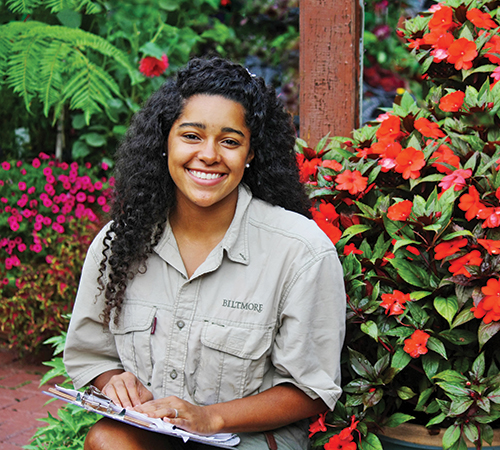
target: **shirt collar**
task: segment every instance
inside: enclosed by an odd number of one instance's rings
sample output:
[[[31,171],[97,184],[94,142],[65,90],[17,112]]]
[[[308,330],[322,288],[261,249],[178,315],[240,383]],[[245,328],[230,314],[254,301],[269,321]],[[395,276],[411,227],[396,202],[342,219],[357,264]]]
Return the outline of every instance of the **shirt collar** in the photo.
[[[224,237],[215,250],[219,248],[226,251],[229,259],[235,262],[247,265],[249,264],[248,227],[248,208],[252,198],[252,194],[250,190],[247,186],[240,184],[238,188],[238,198],[235,213],[232,221]],[[184,272],[184,265],[180,256],[175,238],[172,231],[169,221],[167,220],[164,233],[154,250],[160,257],[179,271]]]

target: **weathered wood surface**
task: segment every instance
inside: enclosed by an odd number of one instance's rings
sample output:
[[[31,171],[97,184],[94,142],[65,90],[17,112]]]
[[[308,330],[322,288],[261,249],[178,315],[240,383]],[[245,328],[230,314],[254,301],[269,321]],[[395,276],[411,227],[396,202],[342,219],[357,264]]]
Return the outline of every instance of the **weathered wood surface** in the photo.
[[[363,9],[359,0],[300,0],[300,137],[313,146],[328,132],[332,136],[350,136],[353,129],[359,126],[361,81],[361,46]]]

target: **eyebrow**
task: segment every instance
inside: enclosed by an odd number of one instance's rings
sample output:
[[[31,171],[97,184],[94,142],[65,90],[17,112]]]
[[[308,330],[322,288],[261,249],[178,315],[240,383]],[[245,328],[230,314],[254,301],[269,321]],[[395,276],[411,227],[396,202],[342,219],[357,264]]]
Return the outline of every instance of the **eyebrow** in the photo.
[[[194,122],[184,122],[179,125],[179,128],[192,127],[199,128],[204,130],[206,129],[206,125],[202,123]],[[224,127],[220,130],[223,132],[235,133],[243,137],[245,137],[245,135],[242,131],[229,127]]]

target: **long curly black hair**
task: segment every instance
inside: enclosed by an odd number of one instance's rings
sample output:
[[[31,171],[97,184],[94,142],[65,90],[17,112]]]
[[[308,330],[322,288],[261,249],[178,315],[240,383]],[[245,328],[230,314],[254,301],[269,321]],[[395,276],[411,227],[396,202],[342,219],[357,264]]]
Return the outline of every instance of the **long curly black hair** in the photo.
[[[118,320],[128,281],[137,273],[146,272],[146,261],[163,233],[169,212],[176,205],[175,186],[168,170],[166,157],[168,136],[173,124],[179,117],[187,100],[196,94],[217,95],[238,102],[244,107],[246,124],[250,132],[250,147],[255,155],[242,180],[251,190],[253,195],[273,205],[278,205],[309,217],[309,201],[300,180],[294,152],[295,132],[290,116],[285,110],[274,89],[266,85],[263,79],[252,75],[242,66],[220,58],[204,59],[197,58],[190,61],[186,67],[180,70],[175,78],[164,83],[160,89],[154,93],[135,116],[117,153],[115,173],[116,177],[114,200],[111,212],[112,222],[104,240],[103,258],[100,265],[99,289],[104,292],[106,304],[103,313],[104,322],[109,323],[114,308],[114,321]],[[109,279],[104,283],[106,271]]]

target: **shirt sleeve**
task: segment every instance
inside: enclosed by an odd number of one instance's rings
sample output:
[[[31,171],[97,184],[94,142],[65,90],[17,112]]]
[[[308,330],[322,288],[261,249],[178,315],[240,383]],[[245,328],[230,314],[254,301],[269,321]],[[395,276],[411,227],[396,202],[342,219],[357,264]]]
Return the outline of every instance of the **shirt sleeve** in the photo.
[[[281,325],[276,336],[272,356],[272,362],[276,369],[273,384],[290,383],[298,387],[313,399],[320,397],[332,410],[341,393],[340,356],[345,334],[345,292],[342,268],[335,249],[332,248],[314,256],[295,273],[285,293],[280,312]]]
[[[76,390],[88,384],[99,375],[107,371],[115,369],[123,369],[112,335],[102,322],[100,317],[104,306],[103,295],[95,296],[99,293],[97,280],[100,274],[99,267],[102,256],[102,243],[106,229],[103,229],[94,240],[90,247],[85,260],[69,327],[64,352],[64,363],[68,374],[72,380]]]

